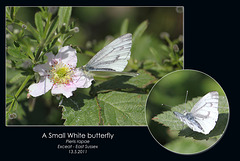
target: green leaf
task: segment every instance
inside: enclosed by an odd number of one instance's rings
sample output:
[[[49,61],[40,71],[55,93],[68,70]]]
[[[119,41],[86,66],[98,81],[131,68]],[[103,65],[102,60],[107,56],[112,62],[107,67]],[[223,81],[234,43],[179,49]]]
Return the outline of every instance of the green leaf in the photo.
[[[20,7],[6,7],[6,17],[12,21],[16,20],[15,19],[15,17]]]
[[[40,36],[37,30],[28,22],[27,23],[27,28],[32,34],[35,39],[39,42],[40,42]]]
[[[65,22],[66,27],[68,24],[71,16],[72,8],[73,7],[60,7],[58,12],[59,20],[58,28],[59,28],[60,30]]]
[[[95,99],[86,95],[80,93],[76,91],[74,95],[75,96],[73,96],[67,99],[65,98],[64,97],[62,103],[59,105],[63,107],[62,111],[62,118],[65,119],[64,125],[98,125],[99,121],[99,113],[97,103]]]
[[[42,38],[43,35],[43,24],[42,17],[40,12],[37,12],[35,15],[35,24],[39,33]]]
[[[135,73],[138,73],[139,75],[135,77],[125,76],[117,76],[110,80],[104,82],[95,86],[92,90],[92,93],[95,93],[104,92],[116,90],[125,91],[144,91],[142,90],[148,86],[148,85],[153,84],[157,81],[155,77],[153,76],[148,72],[144,70],[139,70]]]
[[[141,37],[145,30],[147,29],[148,25],[148,20],[146,20],[142,22],[136,29],[133,34],[133,39],[132,37],[133,44],[135,41],[136,40]]]
[[[10,7],[6,7],[6,17],[8,20],[12,20],[11,15],[11,8]]]
[[[126,82],[127,83],[131,85],[133,85],[139,88],[146,88],[148,85],[153,84],[158,80],[150,73],[142,69],[138,70],[137,73],[140,74],[136,77],[133,77]]]
[[[147,98],[147,94],[129,93],[113,91],[108,93],[100,94],[95,97],[91,97],[84,95],[80,93],[75,93],[75,95],[68,99],[64,98],[61,104],[63,111],[62,118],[65,119],[65,125],[146,125],[145,118],[145,103]]]
[[[13,98],[11,102],[10,108],[7,109],[7,114],[13,113],[14,112],[18,109],[18,105],[19,105],[17,100],[14,98]]]
[[[165,147],[170,150],[177,153],[186,154],[191,154],[200,152],[208,148],[209,147],[209,143],[205,142],[199,142],[195,141],[194,144],[192,139],[181,138],[177,138],[179,139],[174,140],[169,143],[166,144]]]
[[[120,33],[120,35],[123,35],[127,33],[128,28],[129,20],[126,18],[123,22],[121,26]]]
[[[8,54],[14,57],[15,58],[20,59],[27,58],[27,56],[18,49],[20,48],[15,48],[11,46],[9,46],[7,50]]]
[[[7,104],[13,101],[14,100],[14,96],[10,95],[7,95],[6,98],[6,104]]]
[[[53,40],[49,45],[48,43],[49,47],[48,50],[49,50],[54,47],[54,46],[58,40],[59,37],[57,37],[54,39]]]
[[[179,106],[172,107],[171,111],[166,111],[154,117],[153,120],[170,128],[170,130],[175,130],[180,131],[178,135],[180,136],[191,137],[197,140],[199,140],[208,139],[212,137],[219,138],[221,137],[226,127],[228,121],[229,113],[229,108],[227,100],[225,96],[219,96],[219,107],[218,109],[219,113],[218,120],[215,127],[209,134],[205,135],[201,133],[195,132],[185,125],[186,128],[183,129],[183,124],[178,118],[177,119],[173,113],[175,111],[182,113],[183,113],[184,110],[189,111],[191,110],[194,105],[195,104],[202,98],[200,97],[194,98],[186,103],[178,105]]]
[[[80,89],[76,91],[72,97],[68,99],[64,98],[61,104],[63,107],[63,119],[65,119],[65,125],[146,125],[145,118],[145,103],[147,98],[147,94],[151,87],[148,85],[153,85],[157,79],[149,73],[143,70],[138,70],[139,76],[134,77],[122,76],[118,76],[92,87],[94,89],[89,93],[93,93],[92,97],[84,95],[80,93]]]
[[[147,98],[147,94],[132,93],[118,92],[114,91],[104,94],[99,94],[98,99],[99,100],[99,104],[102,110],[102,116],[104,125],[146,125],[145,118],[145,103]]]
[[[18,81],[23,78],[25,78],[25,76],[20,73],[17,74],[12,78],[9,80],[9,83],[14,83]]]
[[[49,27],[46,35],[48,36],[46,36],[47,40],[46,40],[47,42],[49,38],[53,36],[51,35],[54,34],[58,26],[58,20],[59,22],[58,16],[54,18]]]

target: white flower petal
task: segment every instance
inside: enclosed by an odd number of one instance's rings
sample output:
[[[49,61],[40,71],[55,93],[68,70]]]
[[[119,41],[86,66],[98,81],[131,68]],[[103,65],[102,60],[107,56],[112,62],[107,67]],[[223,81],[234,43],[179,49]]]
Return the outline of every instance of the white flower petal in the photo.
[[[78,69],[77,67],[75,70],[75,77],[73,77],[73,81],[74,85],[76,85],[77,88],[87,88],[91,86],[93,78],[92,76],[87,76],[83,71]]]
[[[36,72],[38,72],[40,76],[46,76],[48,71],[52,68],[47,64],[39,64],[37,65],[32,69]]]
[[[53,85],[53,87],[51,91],[51,92],[53,95],[58,94],[62,94],[67,98],[68,98],[73,95],[72,92],[73,90],[74,92],[77,88],[76,86],[72,85],[65,85],[61,84],[63,85]]]
[[[72,67],[76,67],[77,63],[77,61],[76,50],[69,46],[64,46],[66,47],[62,47],[59,51],[55,58],[56,59],[61,60],[62,63],[69,65]]]
[[[34,97],[37,97],[44,94],[50,90],[53,84],[47,77],[41,77],[41,81],[40,79],[39,83],[35,83],[29,86],[28,91],[29,89],[29,94]]]

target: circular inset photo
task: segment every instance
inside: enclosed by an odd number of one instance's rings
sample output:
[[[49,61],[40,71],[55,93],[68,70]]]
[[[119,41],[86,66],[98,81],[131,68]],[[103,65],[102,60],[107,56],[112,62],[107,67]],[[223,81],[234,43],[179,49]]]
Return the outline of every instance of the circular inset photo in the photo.
[[[156,83],[150,92],[146,106],[146,116],[148,127],[152,135],[158,143],[167,149],[175,153],[182,154],[196,154],[209,149],[221,138],[225,131],[229,120],[229,106],[227,98],[222,88],[215,80],[205,73],[194,70],[179,70],[166,75]]]

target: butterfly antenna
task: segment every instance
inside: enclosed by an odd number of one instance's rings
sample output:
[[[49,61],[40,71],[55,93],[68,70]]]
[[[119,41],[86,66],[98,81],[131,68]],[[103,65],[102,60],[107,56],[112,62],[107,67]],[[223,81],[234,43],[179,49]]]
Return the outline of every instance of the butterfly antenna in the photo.
[[[188,94],[188,90],[186,92],[185,103],[186,105]]]
[[[188,94],[188,90],[186,91],[185,104],[185,112],[186,110],[186,105]]]

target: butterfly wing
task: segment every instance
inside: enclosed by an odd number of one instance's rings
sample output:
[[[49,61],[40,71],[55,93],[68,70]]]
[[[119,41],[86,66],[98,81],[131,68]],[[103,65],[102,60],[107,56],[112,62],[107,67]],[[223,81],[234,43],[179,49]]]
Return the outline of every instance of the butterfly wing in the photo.
[[[95,55],[84,67],[86,71],[104,71],[121,72],[123,71],[127,64],[129,59],[130,59],[131,51],[130,51],[132,44],[132,34],[128,33],[128,34],[123,35],[116,39],[106,46]]]
[[[214,91],[212,92],[210,92],[204,96],[195,104],[190,113],[194,118],[200,125],[202,127],[202,131],[199,132],[202,132],[203,134],[207,134],[215,127],[217,119],[218,119],[218,101],[219,97],[218,92]]]

